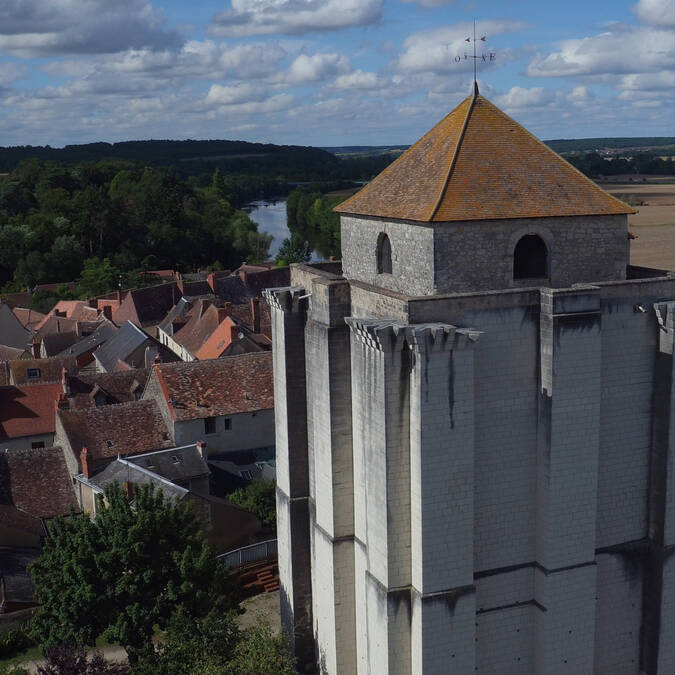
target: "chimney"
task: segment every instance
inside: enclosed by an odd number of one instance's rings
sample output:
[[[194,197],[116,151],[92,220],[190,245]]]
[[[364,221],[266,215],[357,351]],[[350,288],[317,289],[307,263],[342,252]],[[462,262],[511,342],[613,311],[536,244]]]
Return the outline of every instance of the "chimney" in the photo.
[[[197,450],[202,458],[203,458],[205,461],[207,457],[206,452],[207,443],[202,441],[197,441],[195,445],[196,445]]]
[[[33,358],[38,359],[40,358],[40,354],[41,342],[39,339],[35,339],[32,343],[32,352]]]
[[[66,368],[62,368],[62,374],[61,381],[63,393],[66,396],[70,395],[71,391],[70,389],[69,376],[68,370]]]
[[[239,341],[240,337],[240,333],[242,332],[240,328],[237,324],[235,324],[231,326],[231,342]]]
[[[123,485],[124,490],[126,499],[129,503],[133,500],[134,496],[134,492],[133,483],[130,481],[125,481]]]
[[[104,305],[102,308],[102,313],[104,317],[110,321],[112,321],[112,306],[110,305]]]
[[[98,300],[95,298],[90,298],[86,301],[89,307],[97,309],[98,307]]]
[[[260,334],[260,299],[256,297],[251,298],[251,309],[252,325],[252,329],[255,334]]]
[[[65,393],[61,392],[58,396],[57,400],[55,402],[55,410],[68,409],[70,405],[69,401]]]
[[[90,476],[90,470],[88,458],[88,451],[85,445],[84,447],[83,445],[80,456],[80,461],[83,475],[87,478],[91,477]]]
[[[222,308],[218,308],[218,324],[221,324],[224,320],[230,316],[231,316],[231,306],[230,308],[224,307],[220,307]]]
[[[116,292],[116,298],[118,303],[121,304],[122,302],[122,293],[121,289],[118,288]]]
[[[212,272],[207,275],[207,282],[210,288],[213,293],[216,293],[215,284],[216,276],[214,272]]]

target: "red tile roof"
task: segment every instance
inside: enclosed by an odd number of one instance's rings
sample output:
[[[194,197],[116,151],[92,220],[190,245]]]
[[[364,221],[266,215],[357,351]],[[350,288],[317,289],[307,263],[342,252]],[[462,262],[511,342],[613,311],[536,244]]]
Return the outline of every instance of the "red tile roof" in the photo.
[[[151,377],[157,378],[172,418],[176,421],[259,411],[274,408],[272,357],[271,352],[260,352],[210,360],[185,363],[156,364]]]
[[[73,375],[77,370],[77,362],[75,356],[61,356],[42,359],[22,359],[9,362],[12,383],[17,385],[61,382],[62,375],[62,371],[65,367]],[[28,369],[35,369],[39,371],[39,377],[35,378],[28,378]]]
[[[0,440],[54,433],[55,427],[55,404],[63,390],[60,383],[53,384],[37,384],[33,385],[0,387]]]
[[[476,95],[466,99],[431,130],[360,191],[335,208],[335,212],[427,222],[470,221],[490,219],[619,214],[634,213],[633,209],[604,191],[482,96]]]
[[[40,312],[28,308],[14,307],[12,311],[23,326],[35,329],[37,325],[43,321],[46,317],[46,315]]]
[[[38,331],[50,316],[54,316],[63,317],[77,321],[96,321],[100,312],[95,308],[89,306],[87,302],[74,300],[61,300],[56,303],[49,313],[37,327]]]
[[[98,463],[103,459],[114,459],[118,454],[125,455],[135,454],[172,447],[173,442],[165,422],[161,415],[156,400],[141,400],[132,402],[79,410],[58,410],[57,414],[72,450],[78,458],[82,447],[87,447],[90,460]]]
[[[18,510],[38,518],[49,518],[60,515],[67,515],[71,508],[77,510],[78,506],[71,477],[67,468],[62,448],[49,448],[0,451],[0,501],[15,506]]]

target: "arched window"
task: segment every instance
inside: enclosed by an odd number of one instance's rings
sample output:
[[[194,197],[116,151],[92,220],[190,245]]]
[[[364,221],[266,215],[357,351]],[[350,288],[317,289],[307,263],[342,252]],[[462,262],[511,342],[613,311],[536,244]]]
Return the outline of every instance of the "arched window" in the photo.
[[[377,253],[377,270],[379,274],[385,273],[392,274],[392,261],[391,246],[389,238],[386,233],[381,233],[378,238]]]
[[[514,251],[513,268],[513,273],[514,279],[540,278],[548,278],[548,252],[544,242],[538,235],[525,235],[517,243]]]

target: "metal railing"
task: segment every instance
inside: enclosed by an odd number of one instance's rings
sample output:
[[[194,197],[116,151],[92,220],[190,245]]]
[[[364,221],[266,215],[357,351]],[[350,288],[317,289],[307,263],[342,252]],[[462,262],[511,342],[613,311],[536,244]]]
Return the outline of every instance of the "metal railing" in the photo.
[[[217,556],[217,559],[228,567],[238,567],[243,565],[261,560],[275,558],[278,552],[277,543],[277,538],[268,540],[233,550]]]

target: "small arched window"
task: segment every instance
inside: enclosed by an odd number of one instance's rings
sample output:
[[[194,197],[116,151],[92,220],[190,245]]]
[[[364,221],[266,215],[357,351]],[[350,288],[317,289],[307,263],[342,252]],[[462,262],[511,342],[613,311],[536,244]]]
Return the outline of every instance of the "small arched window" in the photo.
[[[388,235],[385,233],[381,233],[378,238],[377,251],[377,269],[379,275],[385,273],[392,274],[392,261],[391,244]]]
[[[544,242],[538,235],[525,235],[517,243],[514,251],[513,268],[513,273],[514,279],[540,278],[548,278],[548,252]]]

